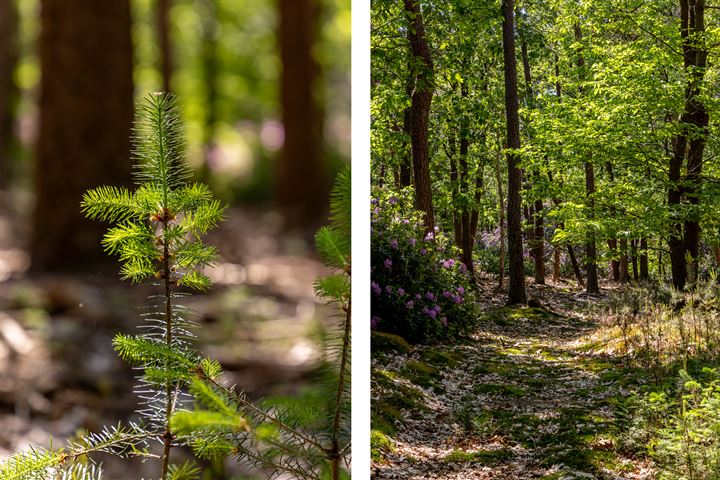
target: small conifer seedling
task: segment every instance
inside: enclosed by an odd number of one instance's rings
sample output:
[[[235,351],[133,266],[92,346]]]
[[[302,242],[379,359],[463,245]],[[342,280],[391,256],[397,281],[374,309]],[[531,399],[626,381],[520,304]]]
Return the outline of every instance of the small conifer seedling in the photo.
[[[100,433],[85,435],[61,448],[34,449],[14,455],[0,465],[0,478],[6,480],[101,480],[101,468],[83,460],[93,453],[102,452],[123,456],[144,456],[160,459],[160,480],[192,480],[200,478],[201,471],[194,463],[172,464],[169,457],[174,446],[190,446],[197,457],[222,460],[229,456],[265,471],[270,479],[284,473],[292,478],[337,480],[350,477],[346,467],[350,454],[350,327],[351,323],[350,266],[350,169],[340,173],[331,197],[331,223],[316,233],[317,252],[334,273],[315,281],[317,295],[338,307],[340,321],[321,337],[325,353],[318,371],[324,382],[297,397],[269,399],[255,404],[240,393],[216,380],[221,372],[219,363],[201,356],[192,348],[192,335],[186,309],[179,301],[187,294],[177,291],[179,287],[205,291],[211,283],[201,270],[215,259],[216,249],[202,242],[202,236],[222,219],[223,208],[205,185],[187,183],[189,174],[182,162],[183,140],[178,111],[171,94],[153,94],[145,99],[139,108],[134,139],[137,190],[103,186],[86,192],[81,207],[88,217],[114,223],[102,239],[106,251],[121,258],[121,277],[135,283],[150,279],[159,291],[150,298],[152,308],[145,315],[144,334],[133,336],[118,334],[113,341],[118,355],[142,371],[137,391],[143,402],[142,423],[106,428]],[[159,456],[148,449],[153,440],[163,445]],[[193,397],[192,409],[182,399]]]

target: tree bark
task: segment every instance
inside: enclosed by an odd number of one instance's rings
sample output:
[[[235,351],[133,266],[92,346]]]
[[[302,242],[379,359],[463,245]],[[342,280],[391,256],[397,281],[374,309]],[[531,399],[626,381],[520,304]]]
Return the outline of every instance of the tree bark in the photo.
[[[620,266],[617,249],[618,245],[617,238],[614,236],[608,240],[608,246],[612,254],[611,265],[611,270],[612,280],[616,282],[620,282]],[[609,161],[605,164],[610,183],[614,182],[614,175],[612,165]],[[616,215],[616,210],[614,205],[610,208],[610,212],[613,217]]]
[[[631,243],[631,262],[633,273],[633,278],[635,281],[639,280],[638,264],[637,245],[637,240],[632,238]]]
[[[506,155],[508,167],[508,201],[507,212],[508,234],[509,276],[508,305],[527,303],[525,287],[521,224],[521,202],[520,191],[522,183],[518,151],[520,147],[519,116],[519,103],[517,85],[517,70],[515,54],[514,23],[514,0],[503,0],[502,4],[503,18],[503,36],[505,103],[507,130],[507,143],[508,151]]]
[[[589,231],[587,235],[586,246],[586,262],[587,280],[586,293],[599,293],[598,277],[597,272],[597,258],[596,241],[594,232]],[[594,219],[595,213],[594,196],[595,190],[594,167],[591,161],[587,160],[584,162],[586,194],[589,219]],[[577,63],[579,70],[580,80],[584,79],[585,58],[581,50],[578,54]],[[582,41],[582,31],[579,24],[575,24],[574,28],[575,38],[578,42]],[[582,85],[580,88],[580,94],[582,94]]]
[[[399,183],[401,187],[409,187],[412,183],[412,152],[411,141],[403,150],[400,159],[400,164]],[[403,132],[410,140],[412,137],[412,115],[411,106],[409,105],[403,110]],[[414,77],[410,71],[406,83],[405,91],[408,98],[412,100],[412,96],[414,88]]]
[[[18,59],[18,15],[15,0],[0,0],[0,187],[9,186],[12,169],[12,153],[16,144],[13,130],[18,93],[18,89],[14,79],[14,72]]]
[[[701,98],[704,79],[707,66],[707,59],[708,53],[705,41],[705,24],[704,20],[705,0],[680,0],[688,3],[688,24],[690,36],[683,46],[688,52],[691,59],[691,66],[687,69],[688,81],[686,95],[685,108],[682,121],[690,130],[688,143],[685,184],[687,185],[685,195],[689,204],[697,208],[700,202],[699,191],[701,187],[701,179],[703,156],[708,134],[709,114]],[[696,283],[698,276],[700,229],[699,215],[695,210],[684,222],[685,235],[684,239],[685,249],[690,259],[687,275],[687,281],[692,284]]]
[[[327,211],[327,201],[330,185],[323,159],[322,144],[322,111],[316,100],[316,88],[319,75],[319,66],[313,52],[318,30],[319,4],[316,0],[294,0],[290,1],[279,1],[279,40],[282,69],[280,85],[281,91],[280,95],[285,133],[284,146],[276,167],[275,190],[276,203],[284,214],[289,226],[303,228],[314,227],[323,220]]]
[[[502,151],[502,144],[500,135],[498,131],[498,149],[495,158],[495,176],[497,188],[498,200],[498,213],[500,236],[499,267],[499,288],[503,287],[505,268],[505,219],[504,198],[502,188],[501,168],[500,166]]]
[[[640,244],[639,267],[640,269],[639,278],[641,281],[645,281],[649,280],[649,275],[648,258],[647,251],[648,245],[646,236],[640,239]]]
[[[574,274],[577,282],[580,287],[584,286],[584,282],[582,276],[581,270],[572,246],[568,244],[567,248]]]
[[[560,249],[558,245],[554,244],[553,247],[553,282],[557,283],[561,281],[561,253]]]
[[[619,259],[620,271],[620,280],[623,284],[630,280],[628,265],[628,246],[626,237],[619,240],[619,250],[620,255]]]
[[[33,269],[39,271],[75,270],[95,260],[106,258],[100,247],[100,238],[105,226],[85,218],[78,205],[86,189],[103,185],[127,185],[131,184],[130,136],[133,112],[132,56],[130,7],[129,1],[89,2],[82,0],[43,0],[41,4],[39,53],[42,76],[41,84],[39,137],[36,149],[36,165],[34,179],[36,203],[32,221],[33,231],[30,247]]]
[[[405,9],[410,22],[410,27],[407,32],[411,53],[414,58],[415,87],[413,93],[411,103],[411,131],[413,166],[413,176],[415,188],[415,200],[416,208],[424,213],[424,222],[427,231],[432,230],[434,226],[434,215],[430,174],[428,142],[429,115],[434,88],[434,67],[425,33],[423,18],[418,0],[403,0]]]
[[[171,0],[157,0],[156,8],[158,44],[160,52],[160,70],[162,78],[162,90],[165,92],[171,92],[171,81],[174,62],[170,37],[170,14]]]

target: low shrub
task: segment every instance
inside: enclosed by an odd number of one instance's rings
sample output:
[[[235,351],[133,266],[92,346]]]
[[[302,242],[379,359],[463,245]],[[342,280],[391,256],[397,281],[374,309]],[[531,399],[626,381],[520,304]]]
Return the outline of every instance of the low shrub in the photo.
[[[373,192],[371,220],[371,302],[372,328],[400,335],[412,343],[424,343],[457,337],[468,333],[477,316],[477,310],[473,285],[465,266],[459,259],[460,252],[438,228],[426,233],[419,211],[414,210],[410,191],[393,192],[388,189],[377,189]]]

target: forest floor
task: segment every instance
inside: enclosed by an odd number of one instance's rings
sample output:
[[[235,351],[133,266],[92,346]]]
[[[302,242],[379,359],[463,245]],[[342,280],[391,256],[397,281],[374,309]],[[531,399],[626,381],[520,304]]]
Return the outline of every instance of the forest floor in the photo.
[[[374,351],[372,364],[373,479],[534,479],[555,480],[586,479],[650,479],[654,472],[648,459],[623,449],[621,439],[628,426],[625,405],[633,391],[645,382],[642,372],[625,365],[623,357],[598,348],[595,333],[607,327],[597,313],[606,296],[590,297],[564,285],[528,288],[529,297],[540,301],[541,307],[510,308],[502,305],[506,294],[486,285],[481,294],[483,315],[475,336],[456,345],[418,346],[402,352],[405,346],[398,343],[394,350]]]
[[[146,296],[155,293],[152,285],[132,286],[117,279],[117,265],[83,273],[50,275],[26,272],[30,261],[23,247],[23,232],[15,230],[23,225],[12,212],[0,211],[0,459],[32,445],[47,447],[51,439],[55,447],[82,431],[96,432],[106,426],[137,419],[138,398],[133,392],[137,372],[119,359],[112,348],[112,338],[117,332],[136,334]],[[313,294],[313,279],[328,272],[314,254],[311,235],[283,233],[280,216],[270,210],[230,209],[227,219],[208,241],[220,249],[220,261],[206,272],[215,283],[208,293],[190,296],[187,305],[194,310],[200,352],[223,363],[225,381],[245,391],[252,398],[275,395],[291,395],[314,384],[313,372],[319,353],[313,336],[319,324],[329,322],[332,314]],[[107,480],[132,480],[157,477],[158,465],[151,461],[126,463],[104,455],[102,459]],[[258,478],[258,472],[246,471],[233,460],[227,464],[226,473],[243,474],[243,478]],[[178,451],[174,460],[180,462],[189,452]]]

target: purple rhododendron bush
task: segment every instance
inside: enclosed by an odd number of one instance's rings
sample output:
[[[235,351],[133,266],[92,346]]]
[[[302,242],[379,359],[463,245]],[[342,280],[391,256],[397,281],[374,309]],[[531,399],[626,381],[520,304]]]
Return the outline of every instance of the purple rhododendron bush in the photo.
[[[400,335],[411,343],[425,343],[454,338],[468,334],[478,315],[475,299],[475,292],[472,280],[460,258],[460,251],[437,227],[432,231],[426,232],[419,212],[412,207],[412,198],[410,189],[399,192],[383,188],[374,189],[371,205],[371,327],[376,330]]]

